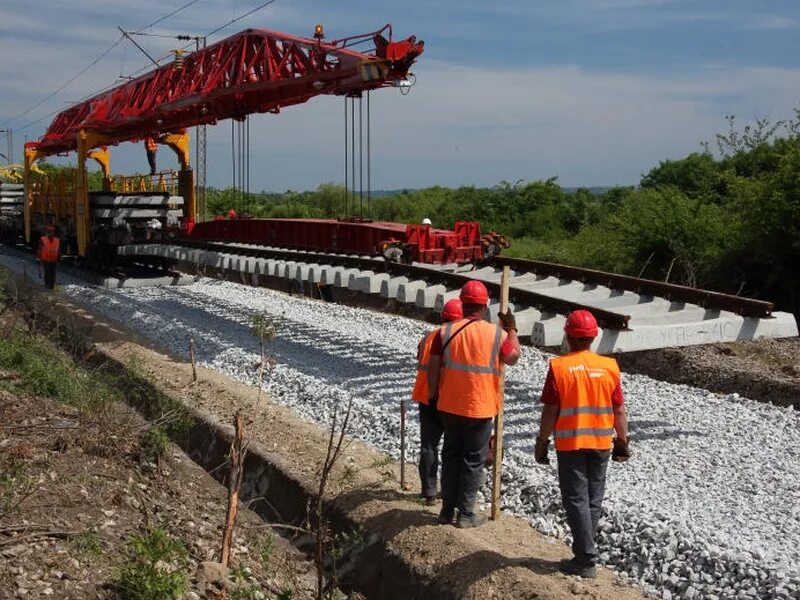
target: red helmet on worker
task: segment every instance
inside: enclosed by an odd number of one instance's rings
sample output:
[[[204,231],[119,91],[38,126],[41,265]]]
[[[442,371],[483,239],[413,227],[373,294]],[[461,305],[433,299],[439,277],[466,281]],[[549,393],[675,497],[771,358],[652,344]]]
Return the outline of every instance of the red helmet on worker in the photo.
[[[452,299],[445,303],[442,313],[442,318],[444,322],[459,320],[463,318],[463,307],[461,299]]]
[[[460,294],[460,299],[463,304],[487,305],[489,300],[488,292],[486,287],[482,282],[475,280],[469,280],[462,288]]]
[[[568,315],[564,328],[565,333],[569,336],[575,338],[593,338],[597,336],[598,332],[598,326],[597,321],[593,314],[587,310],[576,310]]]
[[[56,226],[51,224],[46,226],[46,231],[49,235],[49,233],[55,233],[56,231]]]

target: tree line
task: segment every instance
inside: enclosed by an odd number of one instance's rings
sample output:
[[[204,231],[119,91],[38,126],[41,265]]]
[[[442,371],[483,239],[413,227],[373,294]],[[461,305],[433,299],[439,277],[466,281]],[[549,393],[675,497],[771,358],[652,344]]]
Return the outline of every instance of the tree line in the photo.
[[[343,186],[325,183],[315,191],[234,195],[232,190],[209,190],[208,205],[211,214],[224,214],[230,206],[257,217],[333,218],[362,213],[377,220],[418,223],[427,216],[437,227],[451,228],[456,220],[478,220],[484,231],[493,229],[513,239],[508,255],[570,264],[770,300],[782,309],[800,313],[800,282],[794,270],[800,262],[800,109],[795,109],[795,118],[775,123],[763,118],[739,130],[733,117],[728,117],[729,132],[717,135],[714,153],[708,143],[683,159],[663,161],[642,176],[638,186],[615,187],[598,194],[586,189],[565,191],[555,178],[539,181],[503,181],[491,188],[437,186],[373,198],[369,204],[359,196],[348,201]]]

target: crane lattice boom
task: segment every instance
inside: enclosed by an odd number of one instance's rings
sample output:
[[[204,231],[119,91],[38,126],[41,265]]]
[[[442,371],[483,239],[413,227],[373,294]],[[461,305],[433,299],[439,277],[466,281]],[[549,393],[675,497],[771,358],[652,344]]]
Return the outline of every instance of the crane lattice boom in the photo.
[[[101,136],[104,144],[116,144],[153,135],[178,132],[192,126],[215,123],[228,118],[240,119],[251,113],[278,112],[284,107],[305,102],[318,95],[347,95],[387,86],[405,79],[411,66],[424,49],[424,43],[413,36],[399,42],[391,42],[391,27],[387,25],[377,32],[334,41],[304,38],[262,29],[246,30],[79,103],[58,114],[40,141],[28,144],[41,155],[76,151],[78,135],[81,131]],[[374,45],[370,52],[355,51],[352,45],[371,41]]]

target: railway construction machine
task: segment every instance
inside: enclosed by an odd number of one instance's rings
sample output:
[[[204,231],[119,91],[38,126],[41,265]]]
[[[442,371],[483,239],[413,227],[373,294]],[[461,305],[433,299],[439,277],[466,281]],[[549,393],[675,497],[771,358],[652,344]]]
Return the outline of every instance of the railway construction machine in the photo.
[[[316,220],[237,219],[199,223],[187,129],[228,119],[242,120],[253,113],[273,113],[323,94],[351,98],[382,87],[409,87],[410,68],[425,48],[414,36],[394,42],[390,24],[372,33],[327,41],[319,24],[312,39],[261,29],[249,29],[185,56],[177,53],[174,61],[76,104],[58,114],[40,140],[25,144],[23,219],[6,219],[4,237],[8,237],[8,224],[22,222],[20,236],[33,245],[47,224],[56,224],[68,249],[91,265],[102,266],[115,258],[120,245],[176,239],[282,244],[294,248],[377,254],[393,259],[433,262],[468,262],[482,257],[486,248],[494,254],[504,242],[499,236],[481,236],[478,222],[458,223],[453,231],[434,229],[428,226],[375,223],[368,219]],[[138,142],[151,137],[177,154],[180,170],[121,178],[110,175],[110,147],[126,142]],[[77,167],[53,177],[35,171],[36,162],[48,156],[77,152]],[[102,190],[89,191],[87,161],[93,158],[102,170]],[[358,45],[370,45],[366,52],[353,49]]]

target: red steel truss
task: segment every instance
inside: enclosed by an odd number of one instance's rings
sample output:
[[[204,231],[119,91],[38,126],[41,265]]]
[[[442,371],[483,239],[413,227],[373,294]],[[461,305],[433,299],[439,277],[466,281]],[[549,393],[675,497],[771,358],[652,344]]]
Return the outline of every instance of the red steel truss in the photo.
[[[333,41],[304,38],[267,30],[246,30],[75,105],[58,114],[40,141],[27,144],[42,154],[56,154],[76,150],[78,133],[82,131],[102,136],[104,144],[113,144],[168,133],[177,133],[186,128],[230,118],[240,119],[251,113],[279,112],[281,108],[305,102],[316,95],[350,95],[390,85],[405,79],[411,66],[424,49],[424,43],[413,36],[399,42],[391,42],[391,26],[387,25],[377,32]],[[354,45],[371,42],[369,52],[354,51]]]

